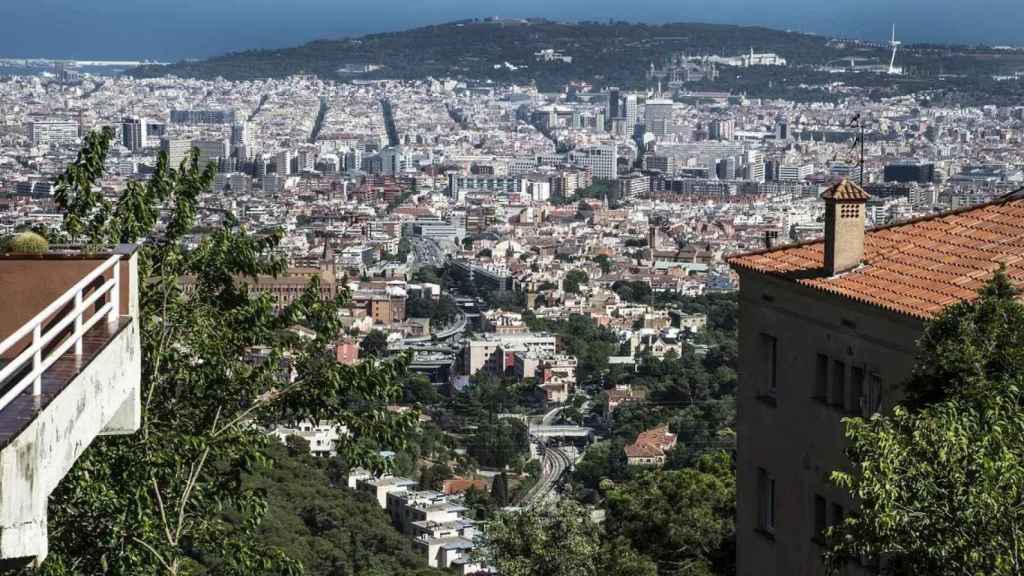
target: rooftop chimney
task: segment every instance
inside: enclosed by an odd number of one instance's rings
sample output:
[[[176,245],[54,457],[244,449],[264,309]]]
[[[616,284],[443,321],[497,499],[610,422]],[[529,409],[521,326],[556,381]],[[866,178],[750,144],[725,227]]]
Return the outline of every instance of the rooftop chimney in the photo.
[[[864,254],[864,237],[865,205],[870,196],[860,187],[844,178],[824,192],[822,196],[826,203],[825,226],[824,269],[830,277],[853,269],[861,264]]]

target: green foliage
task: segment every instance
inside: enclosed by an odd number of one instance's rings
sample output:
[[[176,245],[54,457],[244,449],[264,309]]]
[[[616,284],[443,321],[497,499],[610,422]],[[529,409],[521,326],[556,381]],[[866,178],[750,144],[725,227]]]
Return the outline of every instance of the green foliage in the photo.
[[[398,262],[406,262],[408,256],[412,250],[412,242],[407,238],[403,237],[399,242],[398,249],[396,254],[393,259]]]
[[[399,448],[417,420],[414,413],[394,414],[385,406],[400,397],[405,359],[346,366],[334,362],[327,350],[342,332],[338,313],[346,297],[324,302],[316,279],[284,313],[276,313],[270,295],[250,291],[245,280],[259,274],[279,274],[285,263],[274,254],[280,235],[252,236],[230,215],[194,248],[186,248],[184,238],[193,228],[198,197],[212,182],[213,171],[200,172],[194,150],[178,169],[171,168],[162,153],[150,182],[129,186],[114,205],[100,197],[97,186],[112,132],[90,133],[82,152],[59,180],[56,200],[65,214],[64,228],[72,238],[93,245],[148,240],[139,250],[140,329],[142,365],[142,426],[136,435],[98,437],[49,498],[50,555],[41,570],[45,574],[111,574],[140,575],[201,573],[205,563],[215,562],[217,574],[297,573],[301,566],[275,547],[258,545],[256,535],[268,508],[262,493],[241,479],[267,462],[262,454],[269,440],[259,423],[329,421],[348,428],[337,447],[347,463],[382,471],[389,465],[378,456],[377,447]],[[299,338],[286,329],[297,324],[311,328],[315,338]],[[155,216],[163,211],[170,217],[158,230]]]
[[[593,261],[598,264],[603,274],[609,274],[612,269],[612,263],[610,259],[607,255],[602,254],[593,258]]]
[[[266,495],[267,516],[256,532],[255,540],[258,546],[269,549],[278,549],[288,557],[301,564],[306,575],[315,576],[382,574],[409,574],[421,570],[424,575],[440,576],[443,572],[426,569],[423,556],[414,550],[411,541],[392,527],[389,518],[372,497],[333,484],[327,472],[328,461],[307,456],[290,456],[276,444],[271,444],[265,451],[273,466],[260,466],[244,478],[245,485]],[[213,573],[217,573],[214,563],[209,559]],[[232,514],[228,514],[235,521],[239,520]]]
[[[527,426],[519,420],[509,419],[501,419],[493,423],[485,423],[480,425],[469,440],[467,446],[467,452],[483,466],[502,469],[509,467],[514,467],[521,463],[527,455],[529,450],[529,439]]]
[[[624,539],[616,539],[606,543],[600,527],[592,521],[588,510],[570,500],[562,500],[556,505],[500,514],[485,526],[482,545],[478,550],[478,557],[487,564],[493,566],[504,576],[654,576],[657,572],[653,562],[639,554]]]
[[[611,489],[606,500],[607,514],[606,526],[610,536],[631,542],[632,548],[656,561],[660,574],[727,574],[734,570],[734,554],[735,478],[730,459],[726,452],[707,454],[698,461],[696,467],[681,470],[648,472],[633,481]]]
[[[18,254],[45,254],[49,249],[49,244],[46,238],[34,232],[28,231],[16,234],[6,241],[4,248],[6,252]]]
[[[498,506],[493,496],[487,492],[478,490],[474,487],[470,487],[464,494],[464,504],[470,512],[468,516],[475,520],[481,521],[490,519],[495,513],[498,508]]]
[[[919,345],[918,364],[908,386],[911,407],[896,406],[891,415],[845,420],[852,469],[832,472],[833,482],[855,495],[860,509],[828,532],[830,549],[825,558],[835,570],[852,558],[884,559],[887,572],[900,575],[1021,574],[1024,515],[1024,420],[1021,361],[1024,356],[1024,306],[1018,302],[1005,274],[1001,270],[974,301],[951,306],[928,325]]]
[[[585,285],[589,283],[589,276],[585,271],[578,269],[574,269],[566,273],[562,283],[563,289],[566,293],[577,294],[580,292],[580,286]]]
[[[1005,268],[1001,268],[980,292],[976,300],[957,303],[947,308],[944,313],[928,324],[918,344],[919,351],[913,376],[905,385],[907,395],[906,406],[921,407],[958,395],[986,395],[1004,374],[1024,373],[1024,314],[1019,303],[1013,298],[1018,294],[1006,274]]]
[[[538,318],[528,311],[524,315],[524,320],[533,332],[549,332],[558,336],[561,348],[567,354],[576,356],[578,361],[577,372],[577,383],[584,388],[601,384],[603,374],[608,368],[608,357],[618,354],[619,344],[617,338],[611,331],[599,325],[589,317],[576,314],[570,315],[566,320],[554,322]]]
[[[502,472],[494,478],[492,485],[491,495],[497,507],[504,507],[510,504],[509,496],[508,477],[505,472]]]
[[[611,286],[612,290],[621,298],[627,302],[646,304],[651,304],[653,292],[649,283],[642,281],[618,281]]]
[[[476,422],[490,421],[496,414],[510,412],[521,412],[529,407],[536,406],[537,388],[529,382],[518,382],[513,378],[501,379],[484,372],[480,372],[471,379],[470,384],[454,398],[452,406],[455,412],[464,418]]]
[[[443,486],[443,482],[452,478],[453,473],[450,467],[444,463],[437,463],[420,469],[419,488],[425,490],[432,490],[439,491]]]
[[[379,330],[372,330],[366,335],[360,343],[359,350],[359,354],[360,358],[379,358],[386,355],[388,346],[387,339],[387,335],[383,332]]]
[[[411,318],[427,318],[431,321],[432,329],[436,331],[455,322],[460,313],[456,304],[450,296],[443,294],[436,302],[432,299],[415,296],[410,297],[407,302],[407,315]]]
[[[444,271],[430,266],[422,266],[411,276],[411,282],[420,283],[428,283],[440,285],[444,285],[441,276]]]
[[[600,548],[597,526],[590,520],[586,510],[570,501],[564,501],[552,508],[538,508],[516,513],[501,514],[487,524],[484,530],[483,544],[480,548],[482,559],[489,565],[494,566],[503,576],[587,576],[599,574]]]
[[[426,405],[431,405],[439,402],[442,398],[436,387],[430,381],[427,377],[420,374],[409,374],[404,380],[403,384],[404,394],[404,398],[408,403]]]
[[[621,439],[611,439],[598,442],[588,447],[582,458],[575,466],[572,473],[572,480],[577,483],[590,495],[596,495],[603,482],[610,481],[617,483],[628,480],[631,476],[632,472],[628,465],[624,449],[626,442]]]

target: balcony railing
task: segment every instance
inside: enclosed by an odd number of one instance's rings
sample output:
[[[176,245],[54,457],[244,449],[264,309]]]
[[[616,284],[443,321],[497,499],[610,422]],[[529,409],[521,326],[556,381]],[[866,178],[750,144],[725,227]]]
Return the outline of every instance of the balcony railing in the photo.
[[[138,247],[131,244],[87,249],[71,246],[56,247],[43,254],[0,254],[0,568],[15,568],[43,561],[48,551],[47,499],[96,437],[136,432],[141,423],[141,346],[138,316]]]
[[[41,394],[43,373],[73,347],[76,355],[81,356],[83,352],[82,337],[101,320],[112,322],[117,320],[120,308],[119,298],[120,290],[119,255],[113,255],[103,262],[29,321],[0,343],[0,359],[31,333],[31,343],[11,361],[0,369],[0,383],[29,370],[14,382],[0,398],[0,411],[31,386],[33,397]],[[112,276],[97,288],[94,282],[103,278],[109,269]],[[61,341],[70,326],[72,331]],[[99,305],[100,300],[105,298],[106,302]],[[95,310],[87,317],[90,308]]]

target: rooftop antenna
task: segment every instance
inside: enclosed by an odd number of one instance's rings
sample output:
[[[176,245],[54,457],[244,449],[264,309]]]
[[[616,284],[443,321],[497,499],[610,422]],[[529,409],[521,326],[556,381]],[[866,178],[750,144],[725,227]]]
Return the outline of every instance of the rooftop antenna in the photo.
[[[895,60],[898,48],[902,43],[896,40],[895,33],[895,26],[893,23],[892,28],[892,34],[891,39],[889,44],[892,49],[891,59],[888,73],[892,75],[898,74],[899,72],[895,65]]]

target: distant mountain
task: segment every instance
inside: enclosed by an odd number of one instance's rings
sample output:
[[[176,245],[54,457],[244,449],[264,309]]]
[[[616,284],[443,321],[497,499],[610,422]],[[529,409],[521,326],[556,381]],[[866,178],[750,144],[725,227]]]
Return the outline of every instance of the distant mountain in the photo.
[[[645,73],[652,62],[660,64],[669,53],[736,55],[750,51],[775,52],[796,64],[822,61],[823,54],[830,51],[823,37],[756,27],[687,23],[652,25],[621,23],[560,23],[543,20],[468,20],[391,33],[373,34],[345,40],[319,40],[294,48],[237,52],[201,61],[185,61],[167,66],[143,66],[127,72],[136,77],[168,75],[201,78],[223,77],[234,80],[283,77],[301,73],[313,73],[325,78],[388,78],[461,77],[521,82],[535,80],[543,87],[555,88],[568,78],[629,86],[643,83]],[[571,63],[538,61],[535,53],[551,48],[573,59]],[[374,70],[359,73],[368,66]]]

